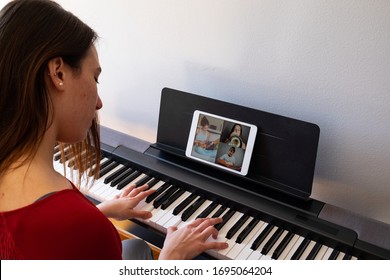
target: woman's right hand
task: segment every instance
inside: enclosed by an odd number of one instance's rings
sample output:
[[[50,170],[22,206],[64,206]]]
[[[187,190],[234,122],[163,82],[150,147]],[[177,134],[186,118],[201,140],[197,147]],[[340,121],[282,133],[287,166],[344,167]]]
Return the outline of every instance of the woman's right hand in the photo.
[[[191,223],[179,229],[176,227],[169,227],[167,230],[167,234],[163,248],[160,253],[159,259],[165,259],[178,260],[191,259],[205,251],[213,249],[220,250],[227,248],[228,244],[225,242],[209,241],[209,237],[211,236],[216,239],[219,231],[213,226],[223,221],[221,218],[204,218],[202,219],[198,219]]]

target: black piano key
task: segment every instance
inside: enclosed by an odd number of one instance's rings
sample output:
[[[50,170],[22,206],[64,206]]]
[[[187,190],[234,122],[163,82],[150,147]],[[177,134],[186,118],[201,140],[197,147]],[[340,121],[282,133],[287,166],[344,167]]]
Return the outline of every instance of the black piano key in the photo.
[[[170,185],[170,184],[166,182],[167,183],[165,183],[159,187],[156,191],[148,196],[145,200],[146,203],[150,203],[151,202],[166,190]]]
[[[205,199],[201,197],[200,197],[191,205],[183,212],[181,217],[182,221],[187,221],[190,216],[205,202]]]
[[[279,227],[266,243],[263,247],[261,253],[264,255],[268,255],[269,252],[274,245],[280,237],[284,231],[285,230]]]
[[[334,249],[329,257],[329,260],[336,260],[340,252],[339,250],[335,249]]]
[[[291,256],[291,260],[298,260],[301,256],[307,247],[310,242],[310,239],[306,238],[305,238],[297,249],[294,253],[292,257]]]
[[[148,182],[147,181],[147,185],[149,186],[149,189],[159,182],[160,180],[156,178],[154,178]]]
[[[314,260],[315,258],[322,246],[322,244],[318,243],[317,242],[310,252],[306,259],[307,260]]]
[[[272,224],[268,224],[266,227],[259,235],[252,244],[251,247],[252,250],[256,250],[264,240],[266,237],[270,232],[273,228],[274,226]]]
[[[283,251],[284,251],[294,235],[294,233],[293,232],[289,232],[284,238],[275,250],[272,255],[272,258],[277,260],[280,256]]]
[[[221,205],[219,209],[213,214],[212,218],[215,218],[219,217],[224,213],[227,208],[226,206]]]
[[[117,162],[112,161],[111,163],[102,169],[100,170],[99,174],[99,178],[103,177],[105,175],[111,171],[120,164]]]
[[[110,159],[108,159],[108,160],[100,164],[100,170],[106,167],[114,161]]]
[[[241,244],[242,242],[248,235],[259,222],[260,220],[254,218],[245,228],[238,236],[236,240],[236,243]]]
[[[116,186],[126,178],[134,172],[134,170],[132,168],[128,168],[126,171],[121,174],[120,174],[115,178],[111,181],[110,186],[114,187]]]
[[[346,253],[343,258],[343,260],[351,260],[352,256],[352,255]]]
[[[247,215],[243,215],[234,225],[227,233],[226,236],[227,239],[231,239],[234,235],[242,226],[249,218],[249,216]]]
[[[199,218],[205,218],[219,205],[215,202],[212,202],[208,207],[197,216],[197,220]]]
[[[124,166],[122,167],[116,171],[105,178],[104,183],[104,184],[108,184],[109,183],[124,172],[129,169],[127,166]]]
[[[222,218],[222,222],[215,225],[213,226],[218,230],[220,230],[229,220],[235,213],[236,211],[232,209],[230,209]]]
[[[197,196],[196,194],[191,194],[185,199],[174,209],[172,213],[173,215],[177,215],[187,207]]]
[[[163,193],[153,201],[153,207],[156,208],[160,207],[165,200],[170,197],[173,193],[177,191],[177,187],[172,186]]]
[[[136,171],[130,175],[122,181],[117,185],[117,189],[120,190],[122,189],[138,177],[142,174],[140,171]]]
[[[175,201],[183,194],[185,193],[185,190],[181,189],[179,189],[171,196],[164,201],[161,205],[161,209],[164,210],[168,207]]]
[[[54,148],[54,154],[57,154],[60,150],[60,148],[58,144],[56,144]]]
[[[136,182],[135,183],[136,186],[139,187],[144,185],[149,181],[151,180],[151,177],[147,175],[144,176],[144,177],[140,179]]]

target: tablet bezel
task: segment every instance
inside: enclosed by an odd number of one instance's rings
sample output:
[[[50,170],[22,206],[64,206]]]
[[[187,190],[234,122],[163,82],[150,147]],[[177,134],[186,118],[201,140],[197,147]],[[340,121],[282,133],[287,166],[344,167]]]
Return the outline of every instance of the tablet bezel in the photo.
[[[216,167],[239,175],[246,176],[248,172],[257,133],[257,126],[255,125],[221,116],[210,113],[205,111],[195,110],[193,114],[190,130],[187,143],[185,155],[189,158],[199,161],[208,165]],[[242,160],[242,164],[240,170],[237,170],[223,166],[223,165],[200,158],[193,155],[193,152],[195,136],[198,126],[199,118],[204,115],[205,117],[215,118],[219,120],[226,121],[231,123],[236,124],[236,123],[249,128],[248,141],[247,139],[246,147],[244,150],[244,155]],[[215,161],[217,157],[217,153],[215,159]],[[220,146],[217,148],[220,149]]]

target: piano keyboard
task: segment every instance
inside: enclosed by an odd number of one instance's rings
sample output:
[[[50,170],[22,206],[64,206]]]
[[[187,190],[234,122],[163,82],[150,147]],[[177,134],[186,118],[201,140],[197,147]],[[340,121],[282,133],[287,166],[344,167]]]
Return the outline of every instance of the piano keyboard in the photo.
[[[215,226],[219,231],[218,240],[229,243],[229,248],[219,251],[211,250],[206,253],[215,259],[231,259],[254,260],[258,259],[277,260],[350,260],[359,259],[357,255],[352,254],[347,246],[339,246],[334,241],[327,242],[326,238],[312,234],[308,230],[296,229],[287,222],[279,221],[263,213],[254,212],[249,210],[241,211],[232,204],[219,203],[217,199],[207,198],[202,192],[192,191],[177,184],[172,180],[162,180],[147,170],[143,172],[128,162],[124,163],[103,156],[100,163],[100,177],[94,182],[93,186],[88,187],[88,184],[82,184],[81,191],[87,196],[99,202],[111,199],[121,193],[122,189],[131,184],[138,186],[145,184],[156,191],[138,205],[137,209],[151,211],[153,215],[149,220],[139,220],[144,224],[161,233],[166,233],[167,228],[171,226],[182,227],[200,217],[223,217],[223,222]],[[71,180],[75,178],[71,158],[67,158],[65,164],[67,177]],[[63,173],[64,169],[58,150],[54,155],[54,167],[58,172]]]

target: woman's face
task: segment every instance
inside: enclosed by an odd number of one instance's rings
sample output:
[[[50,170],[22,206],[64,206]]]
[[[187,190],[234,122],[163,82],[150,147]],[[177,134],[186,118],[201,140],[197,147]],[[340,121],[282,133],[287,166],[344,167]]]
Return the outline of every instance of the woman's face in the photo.
[[[235,125],[233,132],[232,130],[232,135],[236,136],[240,136],[241,134],[241,126],[239,125]]]
[[[60,117],[59,128],[57,137],[59,141],[67,143],[73,143],[81,141],[85,139],[88,131],[92,124],[93,120],[96,116],[97,112],[102,106],[102,102],[98,94],[97,87],[98,79],[101,69],[96,48],[92,46],[81,64],[81,70],[77,73],[72,73],[67,75],[68,79],[64,80],[64,85],[66,82],[66,90],[64,93],[67,97],[61,100],[63,108],[60,111]]]

